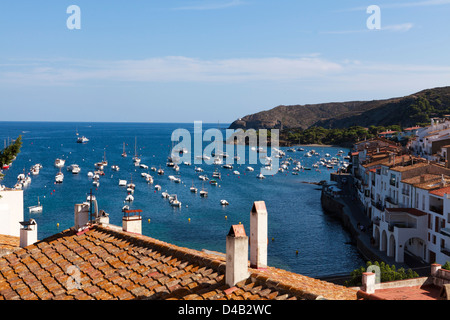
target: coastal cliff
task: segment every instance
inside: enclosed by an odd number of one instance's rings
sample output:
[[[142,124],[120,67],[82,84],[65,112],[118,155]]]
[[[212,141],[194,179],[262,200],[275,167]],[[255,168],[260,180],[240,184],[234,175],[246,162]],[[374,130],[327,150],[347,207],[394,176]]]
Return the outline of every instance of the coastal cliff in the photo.
[[[402,127],[414,126],[419,123],[427,122],[430,117],[450,114],[450,87],[427,89],[407,96],[381,100],[336,102],[306,105],[291,105],[287,106],[281,105],[271,109],[248,115],[231,123],[229,129],[291,129],[295,128],[305,130],[312,127],[321,127],[329,129],[338,128],[348,128],[354,126],[360,126],[365,127],[398,125]]]

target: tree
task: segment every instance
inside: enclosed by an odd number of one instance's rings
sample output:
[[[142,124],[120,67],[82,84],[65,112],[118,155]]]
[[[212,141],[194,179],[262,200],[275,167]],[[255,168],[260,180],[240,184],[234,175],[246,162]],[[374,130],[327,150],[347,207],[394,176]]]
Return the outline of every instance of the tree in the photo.
[[[19,154],[22,144],[22,138],[19,134],[19,137],[11,144],[1,151],[0,152],[0,167],[2,167],[13,162],[18,154]],[[1,180],[2,176],[0,176]]]
[[[403,267],[397,270],[396,269],[395,265],[390,266],[384,262],[379,263],[378,261],[373,262],[369,261],[365,264],[367,268],[363,267],[356,269],[350,273],[351,279],[345,282],[346,286],[362,286],[362,274],[371,266],[375,266],[379,268],[381,277],[380,281],[383,282],[395,281],[416,278],[420,276],[410,268],[406,271]]]

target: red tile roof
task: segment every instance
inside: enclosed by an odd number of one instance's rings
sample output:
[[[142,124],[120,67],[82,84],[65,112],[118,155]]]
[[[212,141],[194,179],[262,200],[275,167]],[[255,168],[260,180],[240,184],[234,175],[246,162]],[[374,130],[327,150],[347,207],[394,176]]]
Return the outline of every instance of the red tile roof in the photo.
[[[427,213],[423,211],[413,208],[387,208],[384,210],[391,212],[402,212],[411,214],[415,216],[422,216],[427,215]]]
[[[114,230],[103,226],[96,225],[80,235],[69,229],[0,258],[0,300],[67,299],[83,300],[87,299],[108,300],[114,299],[203,300],[247,300],[314,299],[321,297],[326,299],[355,300],[357,291],[352,289],[271,267],[262,270],[249,268],[249,279],[240,282],[231,288],[225,284],[225,276],[226,262],[223,254],[216,254],[179,247],[146,236]]]
[[[431,191],[430,190],[430,195],[431,194],[443,197],[446,194],[450,194],[450,186],[448,187],[441,188]]]
[[[368,294],[362,291],[358,292],[358,296],[362,299],[373,300],[439,300],[441,288],[437,286],[431,285],[424,285],[420,286],[404,287],[399,287],[383,289],[377,289],[374,294]]]

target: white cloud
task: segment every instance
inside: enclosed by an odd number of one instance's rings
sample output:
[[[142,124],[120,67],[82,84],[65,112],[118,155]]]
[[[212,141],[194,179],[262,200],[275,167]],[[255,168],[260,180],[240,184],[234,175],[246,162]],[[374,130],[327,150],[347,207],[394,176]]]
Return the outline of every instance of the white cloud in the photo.
[[[389,25],[381,28],[381,30],[391,31],[396,32],[406,32],[410,30],[414,27],[414,24],[410,23],[405,23],[403,24]]]
[[[223,82],[266,80],[287,80],[304,79],[339,72],[343,68],[340,64],[316,57],[284,58],[255,58],[211,60],[205,60],[179,56],[152,58],[141,60],[93,61],[66,61],[66,63],[34,62],[25,67],[23,63],[19,62],[16,67],[12,67],[10,62],[8,67],[0,67],[0,82],[47,84],[68,84],[83,81],[99,80],[106,81],[139,82],[181,82],[185,81],[198,82],[206,81]]]

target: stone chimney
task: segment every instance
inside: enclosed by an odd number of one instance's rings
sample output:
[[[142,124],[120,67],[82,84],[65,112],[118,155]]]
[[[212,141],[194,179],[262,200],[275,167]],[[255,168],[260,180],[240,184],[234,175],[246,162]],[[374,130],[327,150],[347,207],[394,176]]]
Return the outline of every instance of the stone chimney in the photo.
[[[255,201],[253,205],[250,216],[250,267],[259,269],[267,267],[267,261],[268,227],[268,220],[266,206],[264,201]]]
[[[142,234],[142,219],[141,214],[142,210],[124,210],[124,215],[122,219],[122,225],[123,231],[128,232],[139,234]]]
[[[233,225],[230,230],[226,238],[226,269],[225,280],[226,284],[232,287],[237,283],[248,278],[249,274],[248,269],[248,238],[245,232],[244,226],[240,224],[241,225]]]
[[[23,226],[20,230],[20,247],[23,248],[28,246],[36,242],[37,242],[37,224],[35,220],[33,219],[29,219],[31,220],[21,222],[19,223]]]
[[[371,294],[375,293],[376,274],[372,272],[364,272],[362,275],[362,290],[369,294]]]

